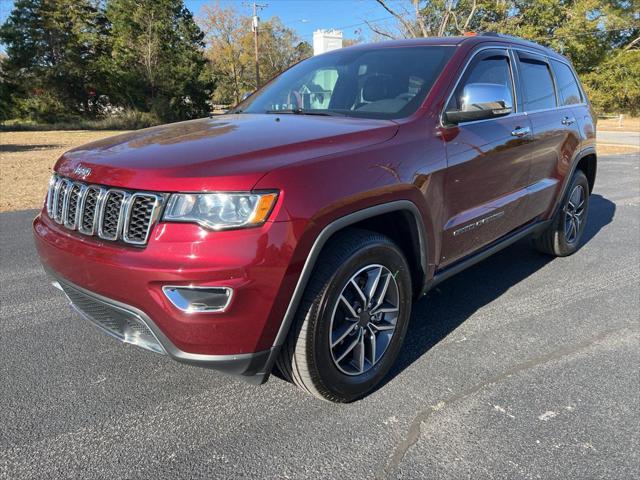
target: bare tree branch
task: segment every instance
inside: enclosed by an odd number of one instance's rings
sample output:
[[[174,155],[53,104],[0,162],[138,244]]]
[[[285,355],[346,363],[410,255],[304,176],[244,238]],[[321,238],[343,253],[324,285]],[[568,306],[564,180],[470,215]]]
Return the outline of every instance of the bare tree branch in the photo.
[[[638,37],[632,41],[627,45],[624,48],[624,50],[633,50],[636,45],[640,45],[640,37]]]
[[[437,32],[437,36],[443,36],[447,26],[450,18],[453,17],[457,29],[457,24],[458,24],[456,15],[452,11],[454,5],[453,1],[445,2],[446,10],[441,21]]]
[[[401,15],[392,9],[387,5],[386,0],[376,0],[378,4],[379,4],[389,13],[399,21],[410,35],[414,37],[418,37],[417,33],[414,28],[412,24],[409,22]]]
[[[429,35],[425,24],[424,17],[421,13],[420,10],[420,0],[413,0],[416,21],[421,30],[423,37],[428,37]]]
[[[469,25],[472,19],[475,14],[477,7],[477,0],[474,0],[469,14],[463,26],[463,33],[467,31]]]
[[[366,25],[375,33],[382,36],[393,40],[397,38],[392,35],[390,34],[389,33],[379,29],[376,27],[370,22],[366,20],[365,21]]]

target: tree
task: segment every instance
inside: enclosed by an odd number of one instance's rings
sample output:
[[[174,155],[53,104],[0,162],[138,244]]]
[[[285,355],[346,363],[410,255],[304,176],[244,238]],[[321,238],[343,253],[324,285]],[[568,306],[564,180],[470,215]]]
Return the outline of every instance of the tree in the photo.
[[[97,112],[96,96],[103,86],[99,60],[106,52],[107,23],[97,1],[83,0],[17,0],[7,20],[0,28],[0,39],[6,46],[7,57],[3,62],[3,84],[11,85],[15,95],[23,98],[17,102],[29,101],[29,97],[39,97],[53,108],[59,110],[58,114],[71,113],[91,115]]]
[[[107,0],[106,15],[111,24],[110,45],[113,52],[109,60],[111,91],[111,99],[116,102],[140,110],[153,112],[166,121],[199,117],[208,113],[209,107],[207,103],[213,84],[207,71],[204,53],[203,33],[195,22],[191,13],[180,0]]]
[[[634,64],[637,55],[622,53],[621,49],[638,37],[640,30],[640,0],[412,0],[400,4],[386,0],[376,0],[396,21],[395,28],[385,29],[369,24],[370,28],[380,36],[389,38],[458,35],[470,32],[491,31],[519,36],[550,47],[570,58],[579,75],[588,82],[594,99],[603,99],[595,102],[600,108],[623,108],[638,111],[640,106],[637,102],[640,91],[634,79],[625,77],[638,71]],[[603,73],[609,70],[616,73],[626,86],[624,101],[617,102],[605,99],[618,89],[613,75],[608,77]]]
[[[522,37],[539,43],[562,53],[571,59],[578,73],[585,73],[591,71],[637,31],[639,6],[638,1],[566,0],[517,0],[512,3],[509,15],[497,22],[486,22],[485,26],[489,29]]]
[[[294,31],[285,27],[278,17],[273,17],[261,25],[260,36],[260,68],[261,74],[265,82],[301,60],[310,57],[313,53],[311,45],[307,42],[302,42]]]
[[[0,52],[0,122],[10,118],[13,108],[13,99],[12,95],[14,87],[6,77],[5,68],[4,64],[8,57]]]
[[[205,16],[203,20],[203,27],[207,33],[209,47],[207,54],[216,86],[213,96],[214,103],[223,104],[238,103],[245,92],[256,90],[255,76],[254,40],[249,16],[239,14],[235,9],[215,5],[205,9]],[[312,55],[311,46],[306,42],[302,42],[293,30],[286,28],[276,16],[260,24],[259,35],[260,52],[259,65],[262,79],[268,80],[293,64]]]
[[[599,112],[626,112],[632,115],[640,115],[640,50],[628,50],[624,49],[606,60],[591,72],[583,76],[583,82],[588,92],[590,99]]]
[[[207,53],[213,77],[216,83],[216,87],[213,93],[213,101],[220,104],[237,103],[244,92],[254,88],[248,70],[253,58],[248,47],[247,32],[251,32],[250,19],[245,16],[240,16],[233,8],[224,8],[217,4],[211,7],[206,7],[203,23],[207,35],[209,47]]]

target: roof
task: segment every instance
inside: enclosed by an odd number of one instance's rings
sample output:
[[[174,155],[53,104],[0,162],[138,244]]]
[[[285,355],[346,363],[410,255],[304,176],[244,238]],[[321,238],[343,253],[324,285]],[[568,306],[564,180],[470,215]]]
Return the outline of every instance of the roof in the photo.
[[[357,49],[380,48],[406,47],[413,46],[458,46],[462,44],[471,44],[472,47],[482,43],[494,43],[506,45],[515,45],[529,48],[551,57],[560,58],[565,58],[553,50],[536,43],[517,37],[489,32],[471,36],[430,37],[394,40],[363,44],[358,44],[347,48]]]

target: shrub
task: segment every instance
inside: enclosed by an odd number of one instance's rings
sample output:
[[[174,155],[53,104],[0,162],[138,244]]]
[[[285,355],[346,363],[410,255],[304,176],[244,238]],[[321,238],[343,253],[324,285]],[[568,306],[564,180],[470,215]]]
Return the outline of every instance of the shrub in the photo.
[[[50,92],[40,92],[42,93],[33,94],[23,98],[15,98],[15,110],[20,118],[27,119],[36,122],[46,123],[75,121],[78,117],[68,113],[69,111],[62,101]]]
[[[158,125],[162,123],[156,114],[134,110],[125,110],[125,111],[97,120],[91,120],[76,118],[70,121],[49,123],[43,123],[32,120],[25,120],[17,119],[5,121],[0,128],[0,130],[11,131],[63,130],[135,130],[152,126]]]

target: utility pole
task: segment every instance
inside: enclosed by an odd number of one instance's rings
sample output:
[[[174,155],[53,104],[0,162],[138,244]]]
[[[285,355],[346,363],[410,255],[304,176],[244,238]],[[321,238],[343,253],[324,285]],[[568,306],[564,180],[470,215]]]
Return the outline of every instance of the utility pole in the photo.
[[[254,1],[251,5],[253,9],[252,28],[254,35],[255,66],[256,84],[256,89],[260,87],[259,59],[259,22],[258,11],[267,7],[267,4],[259,4]]]

